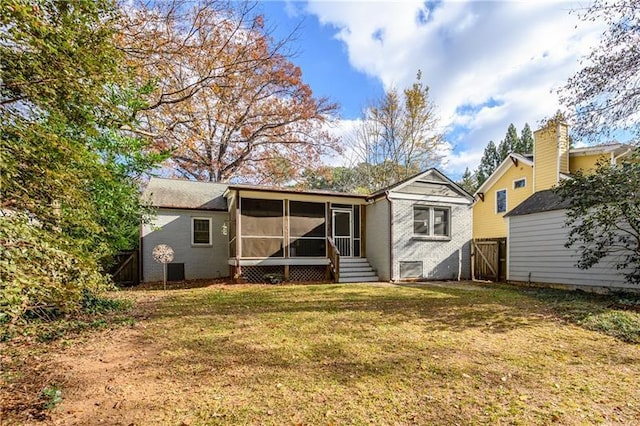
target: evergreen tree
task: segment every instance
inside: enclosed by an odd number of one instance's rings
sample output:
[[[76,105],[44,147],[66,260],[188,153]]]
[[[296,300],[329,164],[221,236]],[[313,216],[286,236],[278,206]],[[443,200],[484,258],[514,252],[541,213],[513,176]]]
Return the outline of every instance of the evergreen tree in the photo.
[[[482,185],[488,178],[497,168],[500,164],[502,160],[494,142],[490,141],[484,151],[480,164],[476,173],[477,179],[477,183],[478,187]]]
[[[471,173],[468,167],[467,167],[464,172],[461,179],[457,183],[458,185],[471,194],[473,194],[477,189],[475,176]]]
[[[508,128],[505,138],[500,143],[497,149],[498,153],[503,161],[511,152],[519,152],[520,147],[521,143],[517,133],[517,130],[513,123],[511,123]]]
[[[525,123],[525,125],[521,132],[520,140],[520,144],[518,148],[515,152],[522,153],[520,154],[529,153],[533,153],[533,144],[534,140],[533,138],[533,134],[530,127],[528,123]]]

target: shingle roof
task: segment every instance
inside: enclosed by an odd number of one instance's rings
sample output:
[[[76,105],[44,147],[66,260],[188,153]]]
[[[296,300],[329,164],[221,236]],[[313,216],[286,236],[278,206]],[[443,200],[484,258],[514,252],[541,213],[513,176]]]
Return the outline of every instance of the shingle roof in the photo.
[[[561,197],[556,194],[553,190],[543,190],[535,193],[505,215],[505,217],[517,216],[556,210],[564,209],[570,207],[570,200],[563,201]]]
[[[149,182],[143,193],[143,200],[147,200],[155,207],[164,207],[190,209],[227,211],[227,205],[226,200],[223,195],[229,185],[226,184],[170,179],[152,177]]]

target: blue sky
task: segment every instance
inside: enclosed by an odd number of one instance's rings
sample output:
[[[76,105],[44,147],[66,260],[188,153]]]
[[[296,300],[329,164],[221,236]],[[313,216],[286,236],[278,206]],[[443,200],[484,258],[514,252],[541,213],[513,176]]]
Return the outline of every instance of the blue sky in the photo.
[[[445,133],[449,149],[442,170],[456,180],[466,167],[475,168],[489,139],[497,142],[503,138],[510,122],[520,130],[527,121],[534,130],[540,120],[555,113],[559,106],[557,91],[579,67],[579,62],[596,43],[603,28],[600,23],[584,23],[568,11],[585,4],[566,1],[457,1],[450,2],[396,1],[266,1],[259,4],[276,37],[283,37],[299,25],[296,40],[290,45],[298,54],[293,60],[302,70],[304,79],[312,88],[316,96],[326,96],[341,105],[341,120],[336,133],[345,135],[358,119],[367,102],[380,96],[386,88],[410,86],[419,68],[438,108],[441,130]],[[329,164],[339,164],[349,160],[347,155],[339,158],[327,158]]]

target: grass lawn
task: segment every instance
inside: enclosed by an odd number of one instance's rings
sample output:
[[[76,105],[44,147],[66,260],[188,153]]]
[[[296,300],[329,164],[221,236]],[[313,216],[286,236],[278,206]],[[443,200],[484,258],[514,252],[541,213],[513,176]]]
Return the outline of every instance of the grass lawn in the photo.
[[[102,424],[142,425],[151,424],[195,425],[214,424],[577,424],[640,424],[640,344],[622,341],[635,339],[640,313],[617,310],[610,298],[555,291],[443,283],[411,286],[378,285],[214,286],[168,291],[122,291],[123,296],[134,300],[135,323],[46,343],[4,344],[2,359],[11,366],[0,377],[0,402],[14,394],[14,403],[6,405],[0,415],[7,423]],[[30,375],[60,391],[61,402],[41,415],[15,400],[21,389],[27,389]],[[618,338],[607,335],[613,321],[619,326]]]

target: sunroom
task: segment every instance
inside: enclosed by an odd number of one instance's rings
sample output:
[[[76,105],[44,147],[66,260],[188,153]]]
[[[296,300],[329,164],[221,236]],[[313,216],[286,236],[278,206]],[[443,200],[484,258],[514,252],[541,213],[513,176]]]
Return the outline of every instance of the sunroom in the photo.
[[[292,281],[309,281],[338,280],[340,260],[365,258],[364,231],[366,196],[319,191],[299,191],[291,189],[275,189],[243,185],[230,185],[225,194],[229,210],[228,234],[229,240],[229,260],[232,276],[252,282],[262,282],[269,276]]]

